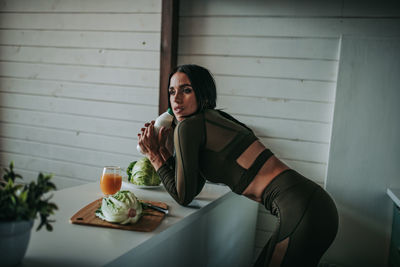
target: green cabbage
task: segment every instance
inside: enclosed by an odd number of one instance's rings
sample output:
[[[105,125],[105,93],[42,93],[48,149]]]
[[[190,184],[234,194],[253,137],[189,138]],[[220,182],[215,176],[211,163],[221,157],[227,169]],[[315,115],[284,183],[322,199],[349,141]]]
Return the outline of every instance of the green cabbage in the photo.
[[[137,185],[152,186],[156,186],[160,184],[161,182],[160,178],[148,158],[145,157],[136,162],[132,162],[129,166],[127,171],[128,175],[128,180],[132,183]],[[130,172],[130,167],[132,168]],[[129,174],[131,174],[130,178]]]
[[[136,223],[140,218],[142,214],[143,208],[141,203],[132,192],[128,191],[119,191],[113,195],[103,198],[101,207],[95,212],[96,216],[100,218],[109,222],[124,224],[132,223]]]
[[[128,176],[128,181],[131,181],[132,177],[132,170],[137,161],[134,161],[130,163],[126,171],[126,172]]]

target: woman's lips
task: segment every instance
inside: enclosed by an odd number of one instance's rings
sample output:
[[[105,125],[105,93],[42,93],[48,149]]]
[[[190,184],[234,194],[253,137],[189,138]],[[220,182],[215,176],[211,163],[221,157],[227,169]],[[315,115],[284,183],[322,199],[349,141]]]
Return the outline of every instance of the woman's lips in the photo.
[[[174,110],[176,113],[180,113],[185,109],[183,107],[179,106],[180,107],[175,107]]]

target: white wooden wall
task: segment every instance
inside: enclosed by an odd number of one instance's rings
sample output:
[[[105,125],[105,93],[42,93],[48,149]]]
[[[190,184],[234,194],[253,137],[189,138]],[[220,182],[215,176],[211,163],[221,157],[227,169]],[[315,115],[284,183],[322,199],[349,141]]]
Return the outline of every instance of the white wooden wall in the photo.
[[[222,108],[255,130],[262,142],[291,167],[320,184],[324,185],[327,169],[339,58],[341,34],[395,34],[399,32],[398,20],[385,18],[396,16],[395,4],[389,5],[365,2],[361,5],[354,1],[310,1],[252,0],[248,1],[232,0],[215,0],[199,1],[181,0],[180,14],[179,55],[178,64],[191,63],[205,66],[213,73],[217,83],[218,95],[217,107]],[[255,259],[275,228],[275,219],[260,205],[256,239]]]
[[[161,0],[112,1],[102,0],[61,1],[53,0],[5,0],[0,3],[0,165],[5,166],[13,159],[19,172],[28,180],[35,179],[39,171],[54,173],[56,185],[60,188],[98,180],[104,165],[119,165],[125,168],[131,161],[140,157],[136,151],[137,133],[143,123],[154,118],[158,113],[159,59],[161,11]]]

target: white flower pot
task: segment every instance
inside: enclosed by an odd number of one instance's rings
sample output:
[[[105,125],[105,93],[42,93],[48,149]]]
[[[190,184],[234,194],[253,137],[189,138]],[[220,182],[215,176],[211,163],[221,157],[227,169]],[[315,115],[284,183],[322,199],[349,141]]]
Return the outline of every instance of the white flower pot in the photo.
[[[1,266],[12,266],[16,265],[21,262],[26,252],[30,238],[30,235],[33,224],[33,220],[28,221],[20,221],[6,222],[0,221],[0,250],[2,255],[1,260]]]

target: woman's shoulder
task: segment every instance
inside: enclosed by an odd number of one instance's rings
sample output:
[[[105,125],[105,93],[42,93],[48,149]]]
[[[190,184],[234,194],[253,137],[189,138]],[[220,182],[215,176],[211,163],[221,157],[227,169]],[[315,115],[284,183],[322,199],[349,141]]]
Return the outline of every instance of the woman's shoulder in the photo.
[[[200,112],[202,113],[198,113],[186,118],[182,121],[177,124],[176,128],[181,129],[189,128],[193,128],[193,127],[197,128],[203,125],[204,125],[204,112]]]
[[[177,127],[187,127],[199,124],[204,124],[205,119],[212,117],[219,116],[220,114],[221,113],[217,110],[213,109],[205,109],[204,111],[194,114],[189,117],[185,118],[185,119],[177,124]]]
[[[205,114],[205,119],[216,124],[218,124],[222,126],[229,127],[237,128],[239,130],[243,130],[253,132],[249,127],[235,118],[231,115],[224,111],[219,109],[215,109],[211,110],[207,110],[209,111]]]
[[[177,135],[180,141],[181,140],[190,140],[191,142],[197,140],[200,142],[204,139],[205,128],[204,119],[204,114],[200,113],[199,113],[186,118],[182,121],[177,124],[175,128],[175,135]]]
[[[220,114],[219,110],[213,109],[206,109],[198,113],[194,114],[182,121],[177,124],[184,125],[200,124],[203,123],[204,125],[204,120],[210,117],[218,116]]]
[[[231,120],[232,116],[225,112],[219,109],[208,109],[204,111],[204,116],[206,120],[219,122],[219,121],[228,119]]]

